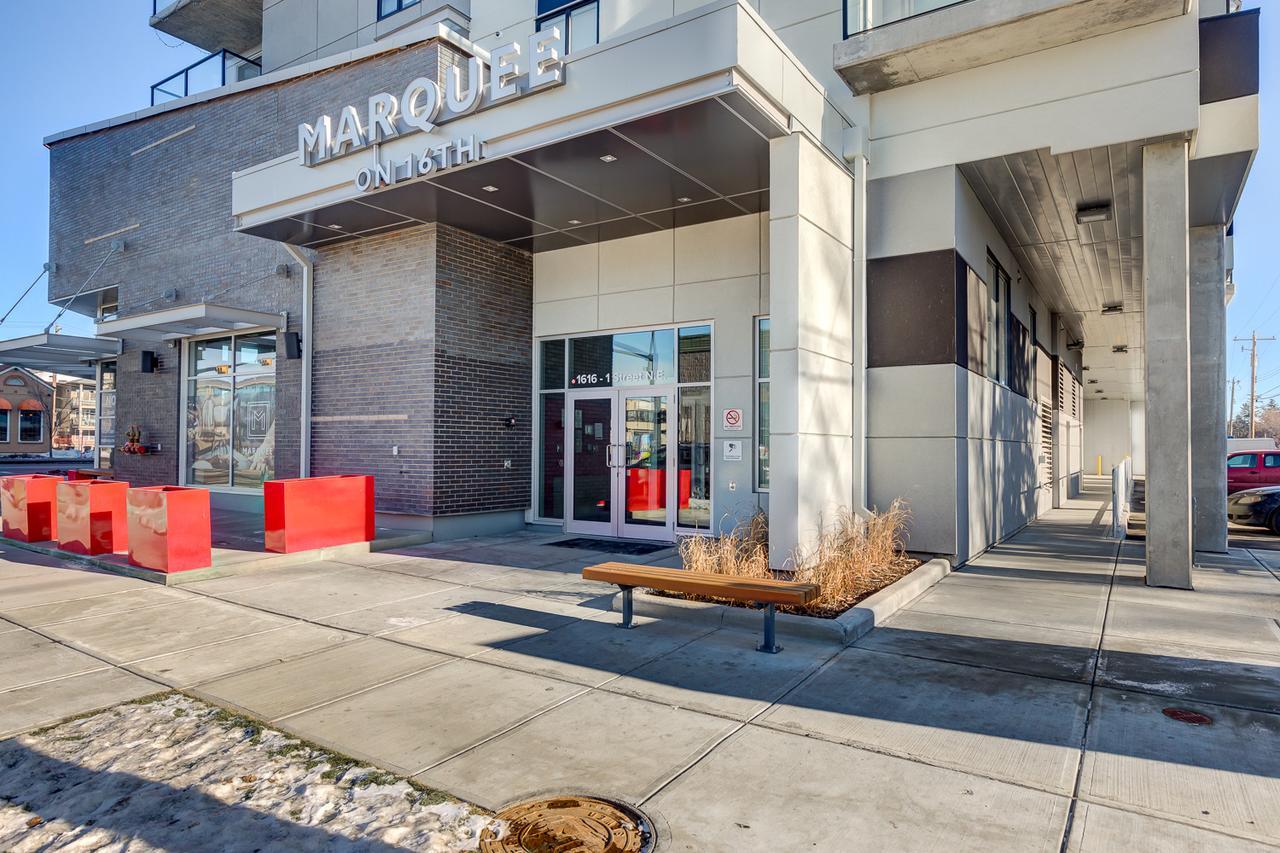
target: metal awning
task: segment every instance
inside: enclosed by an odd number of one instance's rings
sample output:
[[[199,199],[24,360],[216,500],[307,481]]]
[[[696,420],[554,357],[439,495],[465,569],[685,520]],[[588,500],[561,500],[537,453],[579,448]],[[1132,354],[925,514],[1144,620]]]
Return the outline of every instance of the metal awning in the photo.
[[[189,305],[162,309],[123,317],[98,323],[96,333],[101,337],[164,340],[191,336],[258,328],[284,329],[288,315],[284,313],[276,314],[207,303]]]
[[[52,372],[91,380],[95,378],[95,361],[116,356],[121,352],[121,343],[113,339],[42,333],[0,342],[0,363],[32,370]]]

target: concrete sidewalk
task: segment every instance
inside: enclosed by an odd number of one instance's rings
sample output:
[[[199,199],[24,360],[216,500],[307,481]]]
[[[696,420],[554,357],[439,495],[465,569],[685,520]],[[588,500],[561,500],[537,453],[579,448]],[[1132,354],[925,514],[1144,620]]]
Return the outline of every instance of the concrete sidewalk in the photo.
[[[666,849],[700,851],[893,849],[1036,850],[1264,850],[1280,843],[1280,564],[1276,552],[1233,552],[1196,571],[1197,592],[1147,589],[1142,583],[1142,546],[1103,539],[1109,521],[1101,499],[1074,501],[941,582],[850,649],[790,640],[780,655],[758,654],[751,633],[639,618],[636,630],[622,632],[606,609],[611,588],[581,580],[580,568],[611,556],[557,547],[564,535],[533,533],[438,544],[167,588],[75,568],[21,550],[0,551],[0,737],[169,686],[251,713],[291,732],[493,808],[535,793],[570,790],[615,797],[639,805],[667,828]],[[1165,716],[1172,707],[1211,717],[1212,725],[1194,725]],[[670,564],[670,551],[639,559]]]

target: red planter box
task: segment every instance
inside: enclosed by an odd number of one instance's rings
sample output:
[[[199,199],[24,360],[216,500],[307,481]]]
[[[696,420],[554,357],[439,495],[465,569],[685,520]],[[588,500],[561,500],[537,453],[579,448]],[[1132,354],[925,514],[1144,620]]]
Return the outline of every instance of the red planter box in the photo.
[[[375,538],[374,505],[374,477],[365,475],[339,475],[331,476],[267,481],[264,485],[265,546],[268,551],[287,553],[353,543],[371,541]]]
[[[128,540],[129,560],[133,565],[168,573],[204,568],[211,565],[211,523],[209,493],[204,489],[172,486],[133,487],[127,490]]]
[[[60,548],[73,553],[90,555],[107,554],[126,551],[128,546],[127,499],[128,483],[119,481],[87,479],[57,483],[57,533]]]
[[[41,474],[31,474],[0,478],[0,520],[3,536],[23,542],[41,542],[57,539],[57,484],[63,481],[61,477]]]

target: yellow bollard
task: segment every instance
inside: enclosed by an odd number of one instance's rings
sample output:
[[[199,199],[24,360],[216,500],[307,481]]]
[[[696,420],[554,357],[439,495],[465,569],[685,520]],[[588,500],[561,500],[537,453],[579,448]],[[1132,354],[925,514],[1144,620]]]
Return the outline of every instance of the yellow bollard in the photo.
[[[1103,471],[1102,460],[1102,456],[1098,454],[1097,459],[1097,475],[1102,477]]]

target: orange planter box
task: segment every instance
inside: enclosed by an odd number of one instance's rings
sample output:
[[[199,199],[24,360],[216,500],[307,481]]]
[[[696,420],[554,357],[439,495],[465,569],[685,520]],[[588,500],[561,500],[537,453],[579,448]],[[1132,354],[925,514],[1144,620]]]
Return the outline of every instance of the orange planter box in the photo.
[[[203,568],[211,566],[211,524],[209,492],[203,489],[174,486],[130,487],[127,492],[128,539],[129,561],[134,565],[167,573]]]
[[[365,475],[339,475],[318,477],[267,481],[264,485],[265,548],[271,552],[286,553],[354,543],[371,541],[375,538],[374,505],[374,477]]]
[[[92,479],[80,479],[57,483],[57,529],[59,548],[73,553],[89,555],[107,554],[126,551],[128,547],[128,529],[126,504],[128,488],[127,482]]]
[[[57,484],[63,481],[61,477],[41,474],[31,474],[0,478],[0,520],[3,536],[23,542],[38,542],[54,540],[57,536]]]

